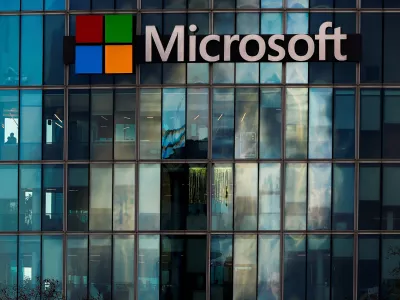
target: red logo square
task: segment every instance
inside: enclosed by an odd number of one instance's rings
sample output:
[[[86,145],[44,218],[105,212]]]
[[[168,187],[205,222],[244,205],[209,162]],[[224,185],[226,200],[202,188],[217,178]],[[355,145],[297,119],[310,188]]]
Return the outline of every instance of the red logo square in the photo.
[[[103,15],[76,15],[76,43],[103,43]]]

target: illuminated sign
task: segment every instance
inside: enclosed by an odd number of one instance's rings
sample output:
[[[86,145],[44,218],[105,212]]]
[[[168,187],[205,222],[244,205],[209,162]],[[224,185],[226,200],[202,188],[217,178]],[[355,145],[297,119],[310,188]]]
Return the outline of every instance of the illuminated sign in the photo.
[[[361,36],[357,34],[349,34],[343,33],[340,27],[334,28],[331,21],[321,24],[318,34],[310,35],[303,34],[289,35],[278,34],[272,35],[258,35],[254,34],[246,35],[197,35],[197,26],[192,24],[188,27],[179,25],[175,27],[171,35],[160,35],[155,25],[146,26],[144,35],[136,36],[136,16],[123,14],[113,15],[77,15],[76,20],[76,36],[70,36],[64,37],[64,63],[68,65],[75,64],[75,74],[134,74],[136,64],[189,62],[191,63],[258,62],[358,62],[361,58]]]

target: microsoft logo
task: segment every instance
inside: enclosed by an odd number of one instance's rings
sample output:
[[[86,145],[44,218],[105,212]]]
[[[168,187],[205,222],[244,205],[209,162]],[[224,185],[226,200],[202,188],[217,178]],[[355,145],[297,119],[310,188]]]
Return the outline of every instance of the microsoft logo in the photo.
[[[136,17],[132,15],[122,14],[116,15],[76,15],[76,36],[72,36],[64,37],[64,60],[66,64],[75,64],[75,74],[130,74],[134,73],[134,47],[133,43],[136,29]]]
[[[111,15],[77,15],[76,20],[76,36],[64,36],[64,63],[68,65],[75,64],[75,74],[131,74],[135,72],[135,64],[191,62],[190,63],[259,62],[359,62],[361,58],[361,36],[357,34],[347,34],[339,27],[334,27],[333,22],[325,22],[321,24],[316,34],[289,34],[259,35],[255,34],[241,35],[218,35],[214,34],[204,35],[197,35],[197,26],[193,24],[189,26],[176,25],[170,35],[160,35],[155,25],[145,26],[144,34],[136,37],[136,16],[123,14]]]

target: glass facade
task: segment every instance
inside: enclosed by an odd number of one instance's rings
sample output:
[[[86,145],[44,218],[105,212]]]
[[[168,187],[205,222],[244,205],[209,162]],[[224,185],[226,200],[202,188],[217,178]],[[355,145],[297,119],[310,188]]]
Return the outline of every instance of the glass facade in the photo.
[[[398,31],[400,24],[400,2],[396,0],[9,0],[0,2],[0,253],[0,299],[25,299],[21,295],[39,289],[43,299],[56,299],[56,293],[68,300],[100,299],[107,300],[358,300],[397,299],[400,289],[400,75]],[[63,35],[75,35],[76,15],[85,13],[125,13],[137,15],[137,34],[143,33],[145,25],[155,25],[163,35],[171,33],[175,25],[197,24],[200,34],[316,34],[323,22],[330,21],[344,32],[362,34],[362,62],[218,63],[171,63],[138,65],[135,75],[75,75],[74,68],[63,65]]]

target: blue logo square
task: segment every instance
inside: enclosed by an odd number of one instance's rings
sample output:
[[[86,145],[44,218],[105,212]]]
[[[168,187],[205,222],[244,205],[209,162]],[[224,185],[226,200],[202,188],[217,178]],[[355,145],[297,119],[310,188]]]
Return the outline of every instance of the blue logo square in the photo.
[[[80,74],[99,74],[103,73],[103,51],[102,46],[76,46],[75,69],[75,73]]]

